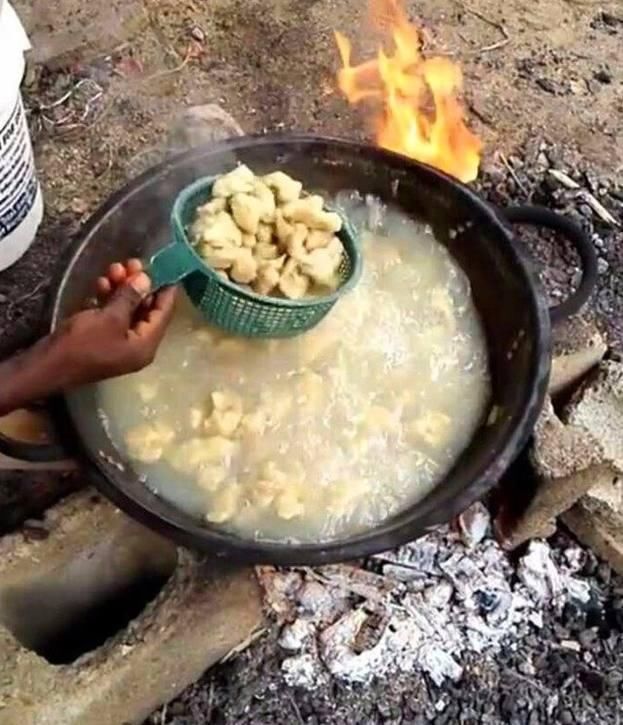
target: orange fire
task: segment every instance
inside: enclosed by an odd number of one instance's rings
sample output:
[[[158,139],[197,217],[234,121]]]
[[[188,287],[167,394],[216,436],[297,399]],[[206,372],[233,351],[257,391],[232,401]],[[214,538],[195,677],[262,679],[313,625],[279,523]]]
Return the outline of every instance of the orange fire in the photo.
[[[420,33],[410,22],[397,0],[376,0],[375,17],[381,16],[388,22],[394,45],[393,52],[388,53],[380,46],[376,59],[357,65],[351,65],[351,42],[338,31],[335,35],[343,66],[338,73],[339,87],[350,103],[356,104],[364,100],[376,101],[383,109],[377,121],[376,140],[380,146],[436,167],[464,182],[474,181],[478,173],[482,144],[466,125],[462,106],[459,100],[463,79],[460,67],[445,57],[423,57]]]

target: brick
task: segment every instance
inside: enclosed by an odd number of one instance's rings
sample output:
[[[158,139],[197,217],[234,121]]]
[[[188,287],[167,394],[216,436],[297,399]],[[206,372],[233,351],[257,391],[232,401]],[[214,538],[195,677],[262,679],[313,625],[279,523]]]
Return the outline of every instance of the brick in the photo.
[[[574,388],[603,358],[607,350],[607,346],[601,335],[598,333],[587,342],[586,346],[574,351],[555,356],[553,360],[549,388],[549,394],[555,395]]]
[[[134,522],[88,488],[69,497],[48,511],[34,538],[30,530],[0,539],[0,722],[4,725],[115,725],[141,722],[155,709],[170,700],[203,673],[205,669],[250,640],[263,623],[260,591],[252,569],[227,566],[174,547],[171,543]],[[75,661],[53,665],[49,660],[66,651],[57,647],[52,658],[50,646],[62,631],[68,639],[85,612],[100,604],[111,610],[113,598],[138,581],[165,581],[160,591],[138,614],[102,644],[80,655]]]
[[[623,575],[623,514],[612,509],[607,504],[592,497],[585,497],[562,515],[562,521],[575,535],[583,544],[593,549],[596,554],[607,561],[618,574]]]
[[[511,550],[531,538],[550,536],[555,529],[557,518],[583,497],[589,496],[614,505],[620,504],[623,493],[620,481],[623,471],[623,364],[613,361],[602,362],[571,400],[560,418],[548,398],[535,429],[530,455],[538,483],[535,493],[525,509],[515,516],[510,525],[507,520],[509,516],[496,522],[503,545]]]

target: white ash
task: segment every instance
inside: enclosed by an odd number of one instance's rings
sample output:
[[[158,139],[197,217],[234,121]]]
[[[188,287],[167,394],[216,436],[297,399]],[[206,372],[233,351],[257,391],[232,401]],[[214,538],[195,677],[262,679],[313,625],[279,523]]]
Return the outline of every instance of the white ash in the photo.
[[[582,550],[568,549],[561,563],[555,563],[547,542],[534,541],[515,567],[491,536],[487,511],[481,504],[458,520],[456,532],[445,526],[414,542],[375,558],[381,574],[349,565],[287,571],[263,568],[259,577],[266,591],[266,601],[283,623],[279,644],[289,656],[282,663],[285,680],[291,685],[312,689],[331,676],[348,682],[366,683],[374,677],[387,677],[402,672],[425,671],[438,686],[446,679],[459,680],[462,675],[461,655],[471,652],[490,657],[523,633],[542,626],[544,611],[549,608],[561,609],[570,598],[586,602],[590,594],[585,582],[573,576],[582,566]]]

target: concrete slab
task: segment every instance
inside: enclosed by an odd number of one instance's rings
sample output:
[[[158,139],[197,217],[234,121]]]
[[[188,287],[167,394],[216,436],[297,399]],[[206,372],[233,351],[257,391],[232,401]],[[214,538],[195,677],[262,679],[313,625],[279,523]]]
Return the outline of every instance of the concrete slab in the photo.
[[[0,539],[0,721],[5,725],[65,725],[138,723],[196,679],[210,666],[251,639],[263,622],[260,593],[253,571],[248,568],[226,568],[216,562],[199,558],[136,524],[90,489],[74,495],[49,510],[41,525],[41,535],[34,538],[20,533]],[[132,612],[138,600],[142,608],[115,632],[107,631],[113,611]],[[86,639],[106,637],[89,651],[82,652]],[[133,592],[134,601],[126,601],[128,592]]]

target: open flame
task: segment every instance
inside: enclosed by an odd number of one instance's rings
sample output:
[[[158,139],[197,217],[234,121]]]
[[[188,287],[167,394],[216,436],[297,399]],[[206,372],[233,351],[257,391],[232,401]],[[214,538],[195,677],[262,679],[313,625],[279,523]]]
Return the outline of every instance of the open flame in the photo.
[[[338,86],[351,104],[371,99],[383,108],[376,123],[376,140],[380,146],[436,167],[464,182],[474,181],[478,173],[482,144],[465,124],[463,107],[458,99],[464,81],[460,67],[446,57],[423,57],[420,33],[410,22],[397,0],[375,0],[375,15],[383,17],[389,26],[394,45],[393,52],[387,52],[380,46],[376,59],[351,66],[351,42],[342,34],[336,31],[335,35],[343,66],[338,73]]]

